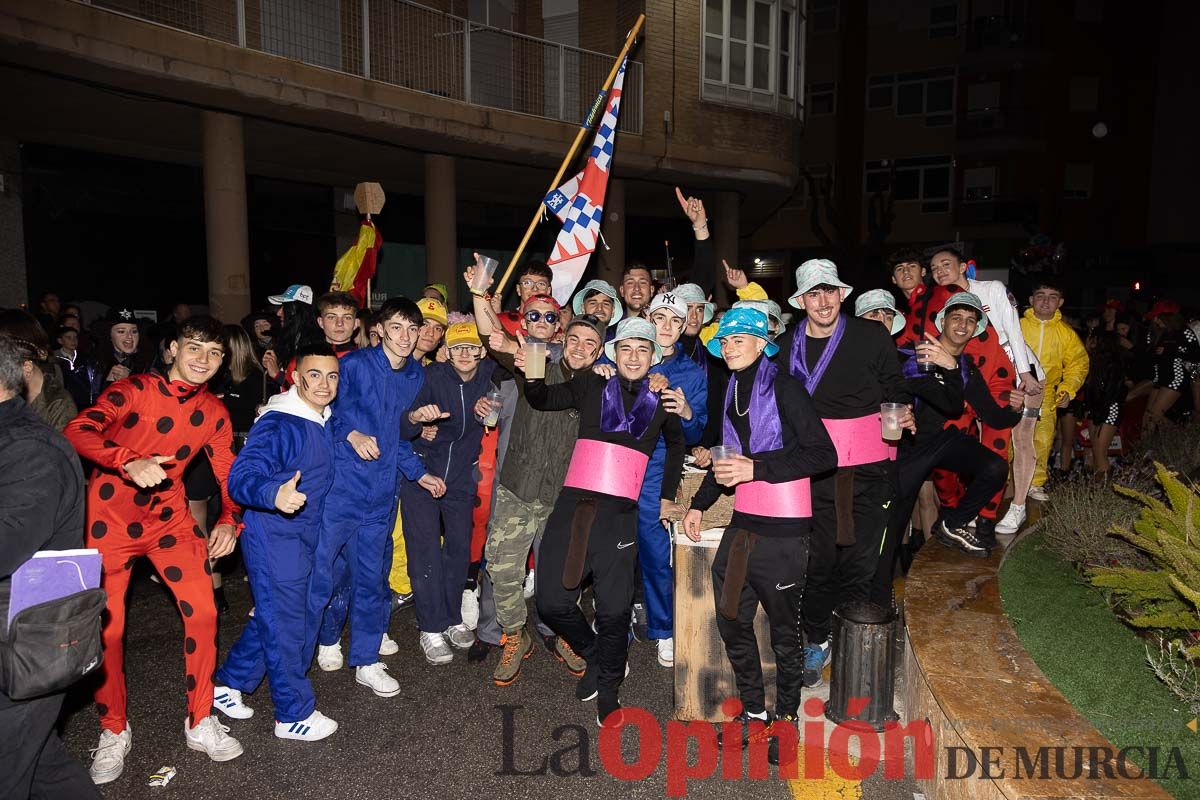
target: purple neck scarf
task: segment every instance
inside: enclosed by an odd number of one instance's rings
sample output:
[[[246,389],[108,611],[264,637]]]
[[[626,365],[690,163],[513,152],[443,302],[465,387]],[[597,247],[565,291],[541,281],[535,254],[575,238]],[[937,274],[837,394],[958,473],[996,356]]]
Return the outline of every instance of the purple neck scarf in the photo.
[[[602,395],[601,412],[601,430],[606,433],[627,432],[636,439],[641,439],[646,432],[657,411],[659,399],[657,395],[649,390],[647,381],[642,381],[640,390],[628,414],[624,410],[620,376],[615,376],[606,382]]]
[[[833,333],[813,370],[809,371],[807,356],[807,317],[803,320],[795,331],[791,350],[790,371],[792,375],[804,381],[806,390],[813,396],[841,341],[846,327],[846,320],[844,314],[840,314]]]
[[[781,422],[775,397],[774,382],[778,369],[775,363],[763,355],[760,359],[754,379],[748,411],[750,426],[750,453],[761,453],[782,448]],[[734,403],[738,375],[734,374],[730,379],[725,398],[723,420],[723,443],[727,446],[741,444],[729,414],[736,413]]]

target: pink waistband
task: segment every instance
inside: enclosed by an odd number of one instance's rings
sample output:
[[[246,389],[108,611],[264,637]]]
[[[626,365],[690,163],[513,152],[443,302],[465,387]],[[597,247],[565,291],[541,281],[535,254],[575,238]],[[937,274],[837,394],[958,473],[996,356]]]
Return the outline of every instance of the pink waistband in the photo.
[[[810,489],[810,482],[808,477],[784,483],[773,484],[763,481],[754,481],[740,484],[735,487],[734,509],[741,512],[763,516],[790,518],[803,518],[812,516]]]
[[[636,500],[639,496],[649,457],[635,450],[615,444],[589,439],[578,439],[575,445],[563,486]]]
[[[838,454],[838,467],[870,464],[885,460],[895,460],[897,455],[897,447],[882,439],[881,416],[879,412],[858,418],[844,419],[835,419],[823,418],[822,420]]]

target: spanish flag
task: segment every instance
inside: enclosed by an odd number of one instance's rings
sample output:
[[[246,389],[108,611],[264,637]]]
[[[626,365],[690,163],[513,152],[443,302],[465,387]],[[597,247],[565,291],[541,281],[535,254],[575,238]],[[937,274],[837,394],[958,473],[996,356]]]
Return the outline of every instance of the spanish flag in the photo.
[[[382,244],[382,239],[371,220],[367,218],[361,226],[357,242],[338,259],[334,270],[333,284],[337,290],[349,293],[364,307],[368,307],[367,283],[376,273],[378,251]]]

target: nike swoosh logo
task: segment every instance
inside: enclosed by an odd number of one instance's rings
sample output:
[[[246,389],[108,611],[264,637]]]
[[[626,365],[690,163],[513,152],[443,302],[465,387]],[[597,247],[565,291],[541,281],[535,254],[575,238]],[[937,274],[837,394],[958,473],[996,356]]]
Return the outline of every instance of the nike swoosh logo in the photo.
[[[780,591],[792,588],[797,584],[794,583],[790,583],[786,585],[781,585],[777,584],[776,589]]]
[[[632,546],[635,542],[630,542],[626,543],[618,543],[617,549],[622,550],[620,549],[625,549]]]

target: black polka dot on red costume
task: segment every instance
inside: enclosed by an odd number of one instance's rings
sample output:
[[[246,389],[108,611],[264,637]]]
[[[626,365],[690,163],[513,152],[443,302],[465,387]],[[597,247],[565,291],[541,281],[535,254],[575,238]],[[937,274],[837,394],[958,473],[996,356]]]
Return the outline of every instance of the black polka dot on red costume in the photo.
[[[225,423],[225,419],[223,418],[218,418],[215,426],[215,430],[220,430],[224,427]]]
[[[197,525],[193,525],[193,534],[198,538],[206,538],[204,531]]]
[[[978,338],[980,342],[986,342],[989,338],[989,334],[987,329],[980,334]]]
[[[122,426],[127,429],[131,429],[136,426],[140,418],[136,412],[131,412],[125,419]]]
[[[86,411],[86,417],[94,421],[102,423],[106,421],[106,417],[103,413],[96,411]]]
[[[173,479],[167,478],[162,481],[157,485],[156,489],[161,490],[166,490],[170,488],[174,483]]]
[[[1001,367],[997,369],[997,376],[1002,378],[1006,378],[1009,376],[1009,372],[1006,367]]]
[[[161,548],[168,548],[173,547],[176,543],[176,538],[172,535],[163,535],[158,541],[158,546]]]
[[[119,446],[115,441],[105,439],[102,446],[106,449],[113,449]]]
[[[192,453],[190,446],[184,445],[178,449],[175,455],[175,459],[181,461],[187,458]]]
[[[203,412],[198,409],[192,413],[189,419],[190,424],[195,427],[198,427],[203,424],[205,418]]]
[[[169,417],[161,417],[156,423],[156,429],[159,433],[166,434],[174,427],[174,420]]]
[[[151,500],[150,495],[145,489],[140,489],[135,492],[133,499],[134,504],[138,506],[146,506]]]
[[[133,566],[136,562],[138,560],[138,556],[130,556],[126,561],[124,565],[124,570],[131,570]]]
[[[108,401],[113,405],[117,407],[121,407],[125,405],[126,401],[124,394],[118,391],[111,391],[107,396]]]
[[[135,376],[129,378],[129,382],[138,390],[140,391],[144,389],[144,385],[141,379]]]
[[[976,359],[978,366],[982,367],[986,363],[987,359],[985,355],[979,355]]]
[[[115,493],[115,486],[110,483],[106,482],[101,484],[98,490],[98,495],[100,499],[106,501],[112,498]]]
[[[174,566],[170,566],[163,569],[163,574],[166,579],[173,582],[178,582],[182,577],[182,570],[178,567]]]
[[[165,383],[160,381],[157,385],[158,389],[160,393],[167,397],[172,397],[169,389]]]
[[[197,648],[197,644],[194,638],[188,636],[185,641],[185,653],[189,654],[193,654]]]
[[[164,506],[160,512],[159,517],[160,520],[165,522],[170,520],[173,514],[173,509],[169,506]]]
[[[196,681],[195,676],[189,674],[186,677],[186,687],[188,691],[193,691],[196,686]]]
[[[96,539],[103,538],[108,532],[107,526],[105,522],[98,520],[91,525],[90,535]]]
[[[108,706],[102,703],[97,703],[97,710],[98,714],[102,717],[107,715],[109,711]]]
[[[210,561],[206,558],[203,563],[205,574],[212,576],[212,569]]]
[[[193,607],[188,603],[188,602],[180,600],[179,603],[180,610],[183,616],[189,618],[193,615],[194,611]]]
[[[132,538],[140,538],[145,530],[141,524],[137,522],[131,522],[127,527],[127,534]]]
[[[474,499],[474,507],[478,508],[482,506],[482,499],[477,493]]]
[[[1006,445],[1005,439],[1001,438],[994,439],[992,444],[994,448],[998,450],[1003,449]]]
[[[97,433],[100,431],[95,425],[87,424],[83,424],[79,426],[81,431]]]
[[[915,334],[919,335],[921,332],[921,328],[919,324],[914,324],[912,327],[912,332]]]

